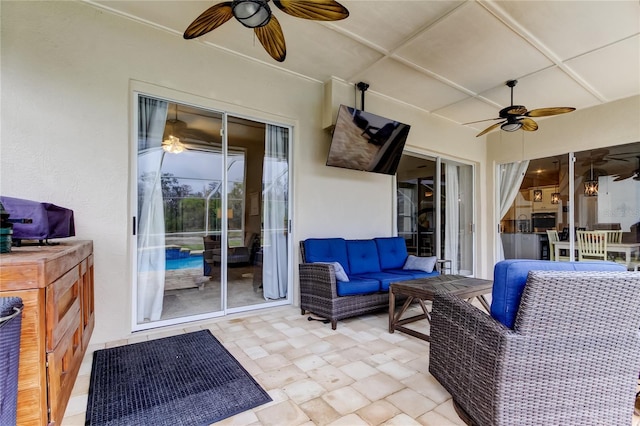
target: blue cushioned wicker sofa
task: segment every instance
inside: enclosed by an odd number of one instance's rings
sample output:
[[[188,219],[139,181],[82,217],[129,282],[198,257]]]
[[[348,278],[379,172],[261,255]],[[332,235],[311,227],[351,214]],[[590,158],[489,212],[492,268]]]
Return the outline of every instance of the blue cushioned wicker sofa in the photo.
[[[301,311],[303,315],[308,311],[330,321],[335,331],[338,320],[359,315],[388,307],[388,293],[389,285],[394,282],[439,275],[435,257],[423,258],[408,255],[404,239],[400,237],[382,237],[364,240],[346,240],[342,238],[311,238],[300,242],[300,247],[302,262],[299,267],[301,302]]]

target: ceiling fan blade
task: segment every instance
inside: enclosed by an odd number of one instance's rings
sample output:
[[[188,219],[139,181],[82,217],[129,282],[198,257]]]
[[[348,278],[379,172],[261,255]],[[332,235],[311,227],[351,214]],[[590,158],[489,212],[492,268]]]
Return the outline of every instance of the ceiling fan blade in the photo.
[[[511,115],[524,115],[528,112],[527,111],[526,107],[518,105],[514,106],[512,106],[504,109],[505,113]]]
[[[286,45],[283,33],[280,25],[276,17],[272,15],[268,24],[264,26],[255,28],[254,31],[259,41],[272,58],[279,62],[283,62],[286,57]]]
[[[333,0],[317,0],[313,1],[305,0],[273,0],[273,3],[284,12],[292,16],[305,19],[324,21],[333,21],[345,19],[349,16],[349,12],[344,6]]]
[[[498,118],[493,118],[481,120],[471,122],[463,123],[461,124],[464,125],[474,124],[477,123],[489,121],[498,120],[504,119],[501,117],[496,117]]]
[[[475,136],[477,137],[481,136],[493,130],[502,124],[506,122],[506,120],[498,123],[496,123],[490,126]]]
[[[191,39],[196,38],[205,34],[220,26],[233,17],[231,2],[224,2],[215,5],[206,10],[188,26],[183,35],[184,39]]]
[[[571,112],[576,109],[572,107],[550,107],[548,108],[541,108],[528,111],[525,115],[529,117],[538,117],[551,116]]]
[[[632,171],[627,173],[618,175],[613,181],[615,182],[624,180],[634,176],[636,174]]]
[[[529,131],[535,131],[539,128],[538,127],[537,123],[533,120],[529,118],[523,118],[519,120],[522,125],[522,130]]]

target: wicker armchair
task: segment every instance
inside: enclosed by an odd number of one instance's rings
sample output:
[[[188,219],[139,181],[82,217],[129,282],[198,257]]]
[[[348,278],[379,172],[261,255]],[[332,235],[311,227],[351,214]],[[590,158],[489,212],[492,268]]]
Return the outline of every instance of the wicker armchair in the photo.
[[[432,314],[429,370],[452,396],[458,413],[471,425],[631,425],[637,380],[640,369],[640,343],[638,335],[640,324],[640,274],[633,272],[588,272],[532,271],[528,276],[513,329],[508,328],[465,301],[445,293],[435,295]]]

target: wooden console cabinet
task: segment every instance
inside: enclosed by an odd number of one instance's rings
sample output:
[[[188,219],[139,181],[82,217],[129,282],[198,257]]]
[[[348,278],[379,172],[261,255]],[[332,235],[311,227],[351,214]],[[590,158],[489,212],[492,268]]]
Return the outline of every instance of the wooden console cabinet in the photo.
[[[17,424],[22,425],[55,425],[61,422],[75,381],[94,326],[93,245],[91,241],[74,241],[50,246],[35,246],[13,247],[11,252],[0,254],[0,296],[13,296],[22,298],[24,305],[20,346],[17,410]]]

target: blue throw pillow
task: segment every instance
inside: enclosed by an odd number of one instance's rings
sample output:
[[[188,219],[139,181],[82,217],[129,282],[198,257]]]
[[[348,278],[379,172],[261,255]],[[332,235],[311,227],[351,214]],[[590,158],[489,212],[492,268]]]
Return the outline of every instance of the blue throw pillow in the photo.
[[[425,257],[420,257],[412,255],[409,255],[402,269],[409,270],[417,270],[427,272],[433,272],[437,260],[437,256]]]
[[[319,263],[333,265],[334,267],[336,280],[345,282],[349,282],[349,279],[344,269],[340,263],[338,262],[313,262],[315,263]]]

